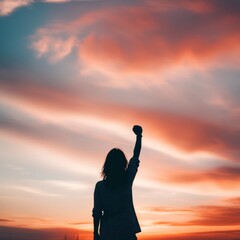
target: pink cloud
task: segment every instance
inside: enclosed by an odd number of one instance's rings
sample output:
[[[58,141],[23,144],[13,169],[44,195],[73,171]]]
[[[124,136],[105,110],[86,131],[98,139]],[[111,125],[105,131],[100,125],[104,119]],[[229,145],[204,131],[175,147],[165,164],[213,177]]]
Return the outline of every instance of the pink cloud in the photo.
[[[33,49],[37,49],[37,55],[39,58],[45,55],[48,55],[49,57],[49,62],[54,63],[62,59],[66,56],[70,54],[72,50],[75,45],[75,38],[71,36],[65,39],[56,38],[56,39],[46,36],[33,42],[32,47]]]
[[[73,0],[43,0],[43,2],[52,3],[64,3],[72,1]]]
[[[162,141],[186,153],[205,152],[212,153],[225,159],[239,161],[239,151],[240,145],[239,136],[240,136],[238,127],[234,125],[229,126],[216,122],[201,119],[159,109],[153,110],[144,107],[130,106],[116,102],[111,102],[107,99],[95,97],[90,99],[83,90],[81,92],[77,92],[72,89],[62,89],[58,87],[50,88],[46,84],[32,83],[26,80],[17,79],[19,80],[14,84],[4,81],[0,82],[1,90],[6,94],[14,101],[21,103],[22,106],[27,106],[36,111],[48,113],[69,114],[82,114],[99,119],[113,121],[125,126],[131,125],[133,121],[138,121],[140,120],[146,131],[152,138]]]
[[[10,14],[18,8],[29,5],[34,2],[32,1],[34,0],[2,0],[0,3],[0,16],[5,16]]]
[[[24,7],[32,4],[36,2],[39,2],[38,0],[1,0],[0,5],[0,16],[5,16],[9,15],[15,11],[17,9],[21,7]],[[74,0],[41,0],[39,1],[45,3],[65,3],[73,1]],[[83,1],[90,1],[88,0],[80,0]]]
[[[160,225],[165,224],[172,226],[194,226],[192,225],[199,226],[236,226],[240,225],[239,213],[240,210],[239,205],[201,205],[197,206],[181,208],[154,207],[146,209],[154,214],[159,213],[163,214],[171,212],[177,214],[186,214],[184,215],[192,218],[187,221],[177,221],[173,219],[172,221],[164,222],[160,221],[156,221],[154,224]]]
[[[240,210],[239,206],[199,206],[192,209],[195,213],[197,217],[196,219],[191,220],[184,223],[173,223],[173,225],[188,226],[194,225],[201,226],[236,226],[240,225],[240,220],[239,218]]]
[[[228,190],[235,189],[239,189],[240,185],[239,180],[240,182],[239,172],[240,174],[240,168],[234,167],[217,167],[219,168],[215,168],[208,170],[197,170],[171,169],[168,174],[169,175],[162,175],[162,180],[164,179],[165,181],[175,183],[173,184],[182,185],[193,185],[201,183],[200,184],[200,185],[205,183],[210,188],[212,188],[212,186],[223,189]]]
[[[205,2],[195,1],[186,5],[184,1],[175,2],[174,7],[167,8],[167,14],[162,12],[162,8],[157,6],[152,8],[145,5],[133,6],[103,9],[83,15],[74,21],[66,23],[62,22],[44,27],[42,33],[36,32],[35,37],[35,41],[45,41],[48,49],[52,48],[51,46],[56,39],[61,39],[63,36],[74,37],[79,40],[74,53],[84,63],[86,67],[97,70],[114,71],[118,73],[151,72],[158,71],[161,69],[179,65],[207,65],[214,59],[227,55],[232,56],[236,51],[240,51],[239,43],[240,35],[238,28],[239,19],[238,15],[235,11],[230,15],[217,5],[216,1],[209,5]],[[36,45],[34,48],[38,54],[41,53],[41,48]],[[190,11],[184,12],[185,7]],[[233,56],[233,62],[237,60]],[[57,53],[53,51],[53,56]],[[53,41],[46,40],[51,38]],[[66,56],[61,54],[62,58]],[[189,20],[191,14],[191,22]]]
[[[146,0],[145,3],[147,5],[152,7],[156,7],[163,10],[161,11],[164,11],[174,9],[185,9],[192,12],[200,13],[205,14],[203,13],[213,12],[215,8],[214,3],[214,1],[208,1],[196,0],[192,1],[184,0],[174,0],[170,1],[164,0],[160,1],[152,0]]]

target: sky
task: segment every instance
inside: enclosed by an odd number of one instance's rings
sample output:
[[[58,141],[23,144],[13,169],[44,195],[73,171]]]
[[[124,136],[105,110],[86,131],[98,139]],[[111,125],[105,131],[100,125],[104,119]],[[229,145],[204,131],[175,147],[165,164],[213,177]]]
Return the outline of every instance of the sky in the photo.
[[[240,1],[236,0],[48,0],[0,0],[0,7],[0,160],[0,239],[5,239],[9,232],[25,240],[34,234],[44,240],[63,239],[64,234],[80,234],[85,240],[92,239],[92,221],[93,193],[96,181],[101,180],[100,172],[108,151],[115,147],[122,149],[129,160],[132,156],[135,139],[132,127],[135,123],[143,127],[143,143],[139,170],[134,183],[134,204],[142,230],[138,235],[140,240],[167,239],[237,239],[240,235],[240,93]]]

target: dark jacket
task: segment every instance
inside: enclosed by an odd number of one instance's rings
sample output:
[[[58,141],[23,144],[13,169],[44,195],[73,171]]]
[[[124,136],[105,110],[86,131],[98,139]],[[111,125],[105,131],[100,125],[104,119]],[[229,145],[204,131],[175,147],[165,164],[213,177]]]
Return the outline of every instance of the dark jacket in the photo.
[[[108,240],[112,239],[113,240],[117,237],[125,237],[132,236],[136,233],[141,232],[141,228],[140,228],[136,214],[134,208],[132,194],[132,185],[139,166],[139,159],[135,158],[132,158],[129,163],[128,168],[126,171],[126,183],[122,186],[115,188],[109,187],[105,179],[96,183],[94,194],[94,200],[93,217],[97,217],[101,218],[100,223],[100,235],[101,239]]]

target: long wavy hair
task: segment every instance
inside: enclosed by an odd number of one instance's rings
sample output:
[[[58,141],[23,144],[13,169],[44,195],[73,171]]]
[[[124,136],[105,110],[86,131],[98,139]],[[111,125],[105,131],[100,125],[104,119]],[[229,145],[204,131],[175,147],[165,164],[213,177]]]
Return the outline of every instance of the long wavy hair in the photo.
[[[123,151],[117,148],[112,148],[114,149],[110,150],[106,157],[105,162],[102,168],[101,175],[106,182],[110,187],[118,187],[122,185],[124,185],[126,178],[126,171],[128,164],[128,162],[125,155]]]

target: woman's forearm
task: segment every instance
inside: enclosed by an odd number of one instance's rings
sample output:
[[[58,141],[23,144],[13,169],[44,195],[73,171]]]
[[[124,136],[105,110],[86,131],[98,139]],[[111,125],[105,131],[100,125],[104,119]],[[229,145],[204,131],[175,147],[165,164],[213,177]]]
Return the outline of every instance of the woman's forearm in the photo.
[[[94,217],[94,235],[98,235],[99,233],[98,229],[99,229],[100,218]]]
[[[93,219],[94,231],[93,229],[94,239],[99,239],[99,233],[98,229],[99,229],[100,218],[98,218],[94,217]]]
[[[142,141],[142,135],[136,135],[136,140],[134,149],[133,153],[133,157],[139,158],[140,153],[141,149]]]

